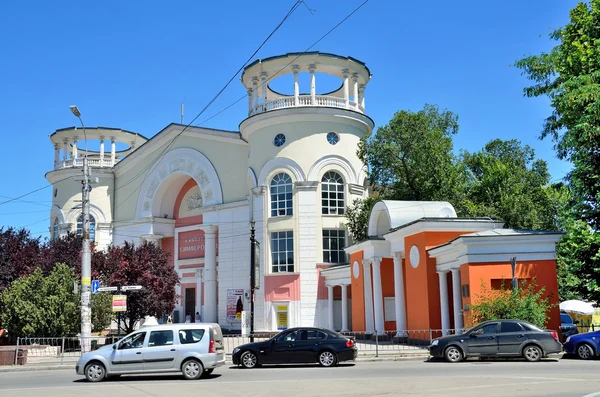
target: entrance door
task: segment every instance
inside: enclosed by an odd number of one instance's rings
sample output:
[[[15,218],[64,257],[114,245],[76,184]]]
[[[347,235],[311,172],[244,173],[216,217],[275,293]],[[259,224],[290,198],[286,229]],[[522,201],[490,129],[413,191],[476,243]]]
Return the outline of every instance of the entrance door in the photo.
[[[193,322],[195,318],[196,306],[196,288],[185,288],[185,295],[184,314],[183,318],[186,319],[187,315],[189,315],[191,319],[190,321]]]

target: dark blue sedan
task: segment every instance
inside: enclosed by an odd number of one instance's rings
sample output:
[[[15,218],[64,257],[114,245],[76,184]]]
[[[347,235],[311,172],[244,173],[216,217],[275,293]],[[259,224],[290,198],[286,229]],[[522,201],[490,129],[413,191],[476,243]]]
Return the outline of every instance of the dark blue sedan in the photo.
[[[576,355],[581,359],[591,359],[597,356],[600,349],[600,331],[594,331],[596,332],[591,332],[573,335],[569,336],[564,343],[564,348],[567,354]]]

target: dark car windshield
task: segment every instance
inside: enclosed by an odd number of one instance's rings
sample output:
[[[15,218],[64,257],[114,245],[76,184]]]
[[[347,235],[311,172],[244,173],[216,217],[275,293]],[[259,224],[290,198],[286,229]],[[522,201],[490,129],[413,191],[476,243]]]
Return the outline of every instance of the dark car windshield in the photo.
[[[572,324],[573,322],[571,318],[568,314],[564,313],[561,313],[560,317],[561,319],[561,323],[568,324]]]

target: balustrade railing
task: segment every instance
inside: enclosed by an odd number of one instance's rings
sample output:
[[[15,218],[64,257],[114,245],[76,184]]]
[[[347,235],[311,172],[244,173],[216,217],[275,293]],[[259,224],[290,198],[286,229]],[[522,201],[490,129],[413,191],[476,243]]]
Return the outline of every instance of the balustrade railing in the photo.
[[[83,157],[79,157],[75,159],[69,159],[61,160],[55,163],[55,170],[74,167],[83,167]],[[102,167],[113,167],[113,161],[110,157],[106,157],[102,159],[92,157],[88,157],[88,165],[91,167],[101,168]],[[115,164],[119,162],[119,158],[115,158],[114,163]]]
[[[359,112],[364,113],[364,107],[355,101],[349,100],[347,105],[345,99],[333,96],[317,95],[314,98],[310,95],[300,95],[298,98],[298,104],[293,96],[274,99],[257,105],[249,112],[249,115],[253,115],[273,110],[293,107],[316,106],[339,108],[354,110]]]

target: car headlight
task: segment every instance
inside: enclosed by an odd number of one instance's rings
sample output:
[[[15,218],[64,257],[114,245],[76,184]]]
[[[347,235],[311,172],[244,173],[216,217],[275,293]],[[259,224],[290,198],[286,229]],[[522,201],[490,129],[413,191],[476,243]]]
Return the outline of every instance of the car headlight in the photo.
[[[570,335],[568,338],[567,336],[565,343],[568,343],[570,341],[571,337]]]
[[[431,344],[431,346],[437,346],[439,342],[439,340],[435,339],[437,340],[433,340]]]
[[[234,354],[235,354],[240,351],[240,348],[236,348],[238,347],[234,348],[233,353]]]

